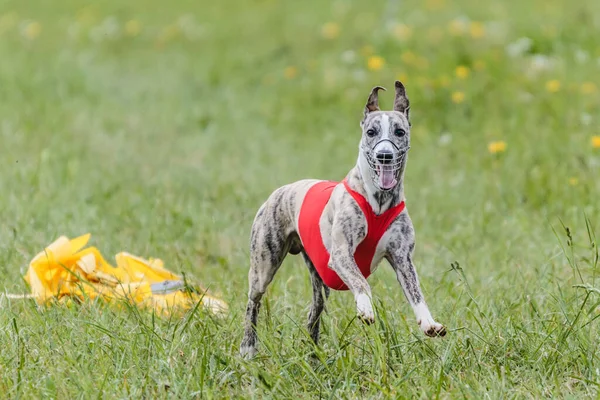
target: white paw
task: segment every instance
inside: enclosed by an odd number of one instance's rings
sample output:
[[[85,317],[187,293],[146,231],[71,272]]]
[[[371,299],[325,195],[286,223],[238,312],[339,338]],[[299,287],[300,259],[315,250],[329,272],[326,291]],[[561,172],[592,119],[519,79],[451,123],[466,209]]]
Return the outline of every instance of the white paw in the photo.
[[[243,358],[249,360],[247,359],[252,359],[257,353],[256,347],[253,346],[243,345],[240,348],[240,353]]]
[[[359,294],[356,298],[356,303],[358,318],[368,325],[374,323],[375,319],[374,313],[371,301],[368,295],[364,294]]]
[[[419,325],[424,334],[430,337],[441,337],[446,335],[446,328],[441,324],[436,322],[432,319],[423,319],[418,321]]]

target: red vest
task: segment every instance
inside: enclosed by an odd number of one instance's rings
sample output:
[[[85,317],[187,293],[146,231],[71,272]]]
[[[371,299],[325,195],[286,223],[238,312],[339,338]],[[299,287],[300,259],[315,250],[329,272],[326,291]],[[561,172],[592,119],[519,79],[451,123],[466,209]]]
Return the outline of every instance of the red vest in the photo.
[[[299,217],[298,232],[305,251],[312,262],[325,285],[332,289],[339,290],[348,290],[348,288],[337,274],[328,267],[330,256],[322,240],[319,222],[324,209],[329,200],[334,188],[340,183],[329,181],[320,181],[309,189],[302,204]],[[367,224],[367,234],[355,251],[354,258],[358,267],[366,279],[371,273],[371,266],[377,245],[389,226],[394,220],[405,208],[405,202],[401,203],[380,215],[376,215],[366,199],[360,194],[352,190],[344,179],[343,183],[345,188],[358,204],[366,218]]]

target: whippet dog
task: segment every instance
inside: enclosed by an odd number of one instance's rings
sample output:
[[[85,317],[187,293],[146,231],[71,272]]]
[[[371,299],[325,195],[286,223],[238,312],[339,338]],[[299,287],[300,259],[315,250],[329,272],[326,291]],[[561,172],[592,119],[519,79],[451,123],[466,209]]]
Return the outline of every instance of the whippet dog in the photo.
[[[394,111],[379,111],[378,92],[382,87],[374,87],[369,95],[360,124],[362,131],[357,163],[342,183],[316,180],[301,180],[276,189],[257,212],[251,231],[249,285],[248,302],[246,312],[245,332],[240,351],[246,358],[256,355],[257,338],[256,329],[261,299],[287,254],[301,254],[309,270],[313,289],[313,299],[308,318],[308,330],[314,342],[318,344],[320,317],[331,289],[351,291],[355,299],[358,318],[367,323],[374,323],[371,289],[366,278],[375,270],[383,258],[387,259],[394,270],[405,295],[415,314],[418,325],[425,335],[433,337],[446,335],[446,328],[432,317],[421,290],[418,277],[412,260],[415,243],[414,228],[405,205],[403,181],[410,141],[409,102],[404,85],[399,81],[395,81]]]

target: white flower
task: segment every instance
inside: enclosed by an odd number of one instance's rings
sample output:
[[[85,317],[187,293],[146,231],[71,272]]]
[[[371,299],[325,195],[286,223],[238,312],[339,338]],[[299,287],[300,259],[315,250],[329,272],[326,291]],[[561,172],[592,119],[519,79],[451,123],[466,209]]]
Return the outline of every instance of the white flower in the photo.
[[[363,82],[365,80],[366,76],[365,70],[357,69],[353,72],[353,77],[355,81],[359,82]]]
[[[68,36],[72,39],[75,39],[79,37],[82,30],[80,24],[76,22],[70,24],[67,29]]]
[[[540,71],[552,69],[554,65],[554,60],[549,57],[545,55],[540,54],[536,54],[531,57],[530,63],[530,67],[536,71]]]
[[[106,39],[114,39],[119,35],[120,31],[120,27],[118,22],[116,18],[111,15],[103,20],[101,24],[91,29],[90,33],[90,37],[94,42],[98,42],[102,41]]]
[[[529,78],[533,78],[541,72],[545,71],[549,71],[555,69],[558,63],[557,59],[540,54],[536,54],[529,57],[528,62],[529,62],[527,68],[525,72]]]
[[[523,103],[530,103],[534,98],[534,96],[530,93],[526,91],[520,91],[518,95],[518,99]]]
[[[589,59],[589,53],[583,50],[579,49],[578,48],[575,52],[575,60],[580,64],[586,63]]]
[[[447,132],[444,132],[439,138],[438,142],[440,146],[445,146],[451,143],[452,139],[452,137],[451,133]]]
[[[179,28],[186,38],[190,40],[197,40],[202,36],[203,32],[203,27],[195,22],[194,16],[190,14],[187,14],[182,16],[178,19],[177,24]]]
[[[352,50],[347,50],[342,53],[341,58],[343,62],[349,64],[353,64],[356,60],[356,53]]]
[[[522,55],[531,49],[533,43],[531,39],[527,37],[522,37],[507,45],[505,50],[507,54],[511,57],[517,57]]]
[[[503,43],[508,35],[509,30],[507,24],[503,21],[491,21],[486,24],[486,32],[488,33],[488,37],[496,43]]]
[[[580,120],[581,124],[585,126],[589,126],[590,125],[592,121],[592,117],[590,114],[586,113],[582,113],[580,116]]]

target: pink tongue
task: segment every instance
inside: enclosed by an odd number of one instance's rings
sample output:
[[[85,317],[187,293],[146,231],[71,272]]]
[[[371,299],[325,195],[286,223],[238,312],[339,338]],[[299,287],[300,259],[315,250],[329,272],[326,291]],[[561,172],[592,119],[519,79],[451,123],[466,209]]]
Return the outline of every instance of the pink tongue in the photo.
[[[379,166],[379,186],[383,189],[390,189],[395,186],[397,182],[395,178],[394,173],[392,169],[386,166]]]

